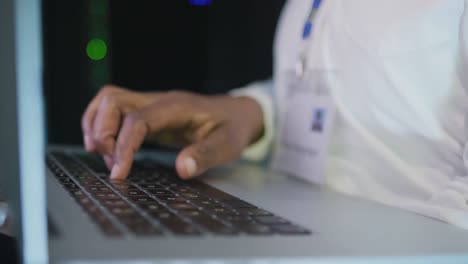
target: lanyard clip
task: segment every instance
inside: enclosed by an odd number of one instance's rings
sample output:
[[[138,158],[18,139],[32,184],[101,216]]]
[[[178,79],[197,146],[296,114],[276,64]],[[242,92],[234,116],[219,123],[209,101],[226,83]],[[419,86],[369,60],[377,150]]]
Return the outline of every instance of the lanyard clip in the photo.
[[[300,79],[302,79],[305,74],[306,68],[306,60],[304,54],[301,53],[298,60],[297,61],[295,66],[295,70],[296,76]]]

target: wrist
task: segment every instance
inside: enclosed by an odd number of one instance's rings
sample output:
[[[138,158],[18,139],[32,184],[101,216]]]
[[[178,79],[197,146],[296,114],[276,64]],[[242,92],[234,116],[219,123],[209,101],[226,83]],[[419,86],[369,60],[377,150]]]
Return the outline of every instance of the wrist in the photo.
[[[263,114],[261,106],[255,99],[245,96],[215,95],[210,98],[215,99],[220,106],[220,109],[223,109],[226,120],[233,124],[233,129],[236,129],[236,133],[242,141],[243,147],[246,147],[254,143],[263,136],[264,130]]]
[[[264,127],[263,114],[262,109],[260,105],[255,99],[245,96],[241,96],[237,97],[232,98],[237,101],[238,108],[240,113],[239,116],[243,125],[242,125],[246,130],[246,146],[256,142],[263,136],[264,132]]]

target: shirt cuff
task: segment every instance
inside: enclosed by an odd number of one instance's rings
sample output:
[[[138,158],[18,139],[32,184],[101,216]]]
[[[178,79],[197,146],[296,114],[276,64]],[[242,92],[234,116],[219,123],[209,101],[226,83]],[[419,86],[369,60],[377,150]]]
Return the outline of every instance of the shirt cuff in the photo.
[[[261,107],[263,115],[263,133],[262,137],[247,147],[242,154],[242,158],[251,161],[260,161],[265,159],[269,153],[271,144],[273,140],[273,128],[274,112],[272,94],[272,80],[266,80],[268,81],[256,82],[246,87],[232,90],[229,94],[236,97],[245,96],[254,99]]]

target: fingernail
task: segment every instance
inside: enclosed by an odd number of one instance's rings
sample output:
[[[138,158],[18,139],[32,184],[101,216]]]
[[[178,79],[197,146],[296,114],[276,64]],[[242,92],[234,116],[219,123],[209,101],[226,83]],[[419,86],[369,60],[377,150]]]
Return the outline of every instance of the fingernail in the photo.
[[[112,166],[111,176],[110,174],[110,179],[118,179],[118,174],[120,170],[120,166],[118,164],[114,164],[113,168]]]
[[[184,163],[185,169],[189,176],[193,176],[196,173],[197,169],[197,165],[195,160],[191,157],[188,157],[184,159]]]

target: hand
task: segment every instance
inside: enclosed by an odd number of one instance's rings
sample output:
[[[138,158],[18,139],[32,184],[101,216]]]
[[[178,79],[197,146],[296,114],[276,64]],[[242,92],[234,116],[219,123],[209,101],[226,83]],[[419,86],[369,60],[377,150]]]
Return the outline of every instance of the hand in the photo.
[[[82,127],[85,147],[88,152],[94,152],[102,155],[107,166],[111,171],[111,179],[125,179],[130,171],[134,155],[145,140],[166,144],[184,146],[176,159],[176,169],[180,177],[186,179],[199,175],[211,167],[225,163],[238,158],[243,149],[261,136],[263,127],[262,113],[259,105],[252,99],[245,97],[215,96],[203,96],[192,93],[176,91],[172,92],[155,92],[149,93],[135,92],[109,85],[103,88],[89,104],[82,118]]]

